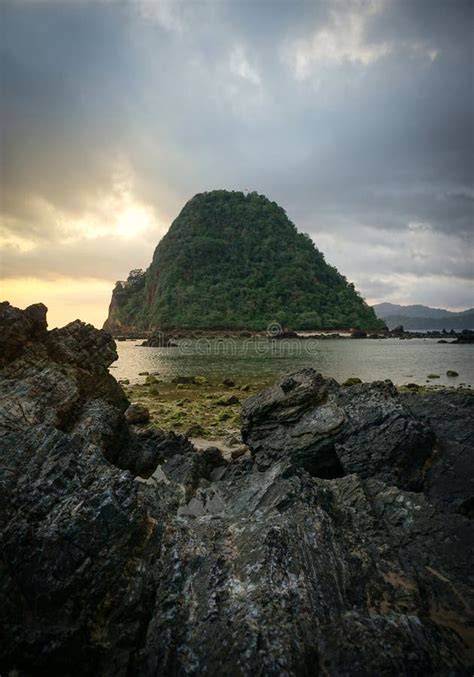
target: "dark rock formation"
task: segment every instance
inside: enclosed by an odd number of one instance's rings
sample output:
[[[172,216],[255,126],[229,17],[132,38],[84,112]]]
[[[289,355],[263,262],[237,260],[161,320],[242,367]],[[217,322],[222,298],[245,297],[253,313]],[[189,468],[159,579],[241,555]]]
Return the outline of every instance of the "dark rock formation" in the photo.
[[[0,318],[2,331],[0,334],[0,367],[4,366],[10,360],[19,352],[24,344],[33,340],[45,332],[47,328],[46,316],[47,308],[42,304],[36,304],[28,307],[23,312],[19,312],[6,301],[0,304]]]
[[[131,433],[123,415],[128,403],[107,369],[116,352],[109,336],[79,322],[54,332],[16,332],[24,339],[0,371],[1,462],[0,673],[27,675],[386,675],[471,674],[472,646],[472,540],[472,446],[465,420],[474,399],[460,393],[398,396],[391,383],[359,384],[344,388],[308,369],[297,373],[244,404],[244,434],[253,454],[226,464],[215,448],[200,454],[183,438],[151,429]],[[21,311],[5,307],[7,321],[23,322]]]
[[[463,330],[459,335],[458,333],[456,340],[451,343],[455,344],[473,344],[474,342],[474,331],[470,330]]]
[[[313,476],[329,479],[355,473],[364,478],[374,477],[408,490],[420,490],[424,465],[432,452],[434,437],[431,429],[418,420],[402,405],[396,389],[391,382],[378,382],[370,384],[352,384],[348,387],[340,387],[333,379],[326,380],[312,369],[303,369],[246,401],[242,410],[243,438],[254,453],[265,454],[271,460],[278,460],[284,457],[304,468]]]
[[[439,504],[448,511],[465,514],[474,502],[474,394],[464,391],[447,391],[443,393],[431,393],[420,396],[410,393],[405,393],[400,397],[403,404],[420,420],[429,425],[436,435],[436,440],[432,457],[426,465],[424,477],[423,490],[429,500]]]

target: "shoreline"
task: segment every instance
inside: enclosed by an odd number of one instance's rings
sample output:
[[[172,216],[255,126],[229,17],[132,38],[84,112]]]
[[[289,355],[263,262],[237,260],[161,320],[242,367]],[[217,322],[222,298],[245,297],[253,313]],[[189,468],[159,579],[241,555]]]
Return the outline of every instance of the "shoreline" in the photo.
[[[266,339],[278,341],[283,340],[341,340],[350,339],[361,340],[365,339],[374,340],[381,340],[392,338],[407,340],[419,338],[438,339],[447,343],[474,343],[474,330],[466,329],[457,331],[451,330],[405,331],[402,326],[392,330],[378,331],[351,329],[301,330],[303,331],[283,330],[274,333],[263,331],[192,330],[159,331],[118,333],[109,334],[118,342],[133,340],[143,340],[143,347],[176,347],[179,340],[198,340],[202,339],[215,340]]]

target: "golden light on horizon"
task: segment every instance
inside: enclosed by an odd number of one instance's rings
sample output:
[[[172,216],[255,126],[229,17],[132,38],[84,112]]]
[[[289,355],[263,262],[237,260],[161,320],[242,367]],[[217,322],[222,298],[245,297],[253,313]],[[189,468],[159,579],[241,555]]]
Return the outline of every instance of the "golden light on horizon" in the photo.
[[[13,278],[0,281],[0,290],[1,300],[8,300],[12,305],[23,309],[31,304],[40,302],[45,304],[48,308],[48,325],[49,329],[62,326],[77,319],[89,322],[98,328],[102,327],[106,317],[112,291],[110,281],[91,278],[81,278],[77,279],[62,277],[49,280],[44,280],[37,278]]]
[[[21,268],[11,268],[0,282],[0,298],[22,308],[37,302],[43,302],[48,308],[48,322],[50,327],[60,326],[79,318],[100,328],[106,319],[112,291],[117,278],[125,278],[131,268],[147,266],[154,246],[166,230],[163,219],[158,220],[155,210],[137,195],[134,175],[125,162],[117,162],[109,190],[90,195],[79,213],[69,212],[43,199],[31,196],[26,205],[36,217],[27,231],[22,223],[12,224],[6,215],[0,226],[0,246],[4,251],[4,265],[10,258],[20,254],[25,262]]]

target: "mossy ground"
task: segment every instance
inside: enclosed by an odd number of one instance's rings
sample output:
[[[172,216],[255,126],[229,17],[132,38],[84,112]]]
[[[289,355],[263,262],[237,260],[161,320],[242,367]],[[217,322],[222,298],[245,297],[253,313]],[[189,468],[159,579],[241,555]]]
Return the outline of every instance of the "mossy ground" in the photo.
[[[139,384],[123,384],[126,395],[131,402],[138,402],[147,406],[150,412],[150,424],[166,430],[171,430],[181,433],[190,433],[189,437],[221,438],[240,430],[240,410],[244,400],[274,382],[272,378],[247,381],[236,381],[234,386],[225,385],[220,381],[210,381],[197,375],[195,383],[175,383],[162,381],[157,377],[144,375],[144,382]],[[410,384],[397,387],[400,392],[412,392],[423,395],[440,390],[461,390],[474,395],[471,389],[436,385],[424,385]],[[233,396],[238,400],[232,404],[223,404]]]
[[[235,386],[225,385],[221,382],[213,382],[197,377],[197,383],[172,383],[162,381],[158,378],[146,377],[148,382],[123,386],[128,399],[132,402],[139,402],[147,406],[150,412],[150,425],[154,425],[166,430],[173,430],[180,433],[187,433],[189,429],[201,430],[200,434],[193,433],[191,437],[207,437],[212,438],[223,437],[240,429],[240,413],[242,401],[269,385],[271,380],[235,381]],[[226,405],[222,403],[233,396],[238,400],[234,403]]]

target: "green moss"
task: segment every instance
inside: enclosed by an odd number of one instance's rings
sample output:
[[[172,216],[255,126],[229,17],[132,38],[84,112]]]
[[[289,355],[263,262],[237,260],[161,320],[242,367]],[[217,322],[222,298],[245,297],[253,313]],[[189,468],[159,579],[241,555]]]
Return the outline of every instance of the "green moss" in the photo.
[[[223,436],[240,428],[240,404],[237,400],[225,406],[218,404],[218,400],[227,401],[231,397],[227,388],[220,382],[213,382],[207,379],[207,385],[197,382],[184,384],[161,382],[159,389],[145,384],[133,384],[125,387],[127,397],[131,400],[145,404],[151,412],[151,425],[156,425],[166,430],[173,430],[184,433],[193,426],[198,426],[204,430],[204,435],[215,436]],[[264,388],[269,382],[260,379],[248,384],[246,395],[250,395]]]
[[[350,377],[342,384],[345,386],[349,386],[362,383],[362,381],[360,378],[356,377]]]

